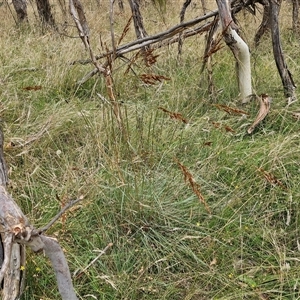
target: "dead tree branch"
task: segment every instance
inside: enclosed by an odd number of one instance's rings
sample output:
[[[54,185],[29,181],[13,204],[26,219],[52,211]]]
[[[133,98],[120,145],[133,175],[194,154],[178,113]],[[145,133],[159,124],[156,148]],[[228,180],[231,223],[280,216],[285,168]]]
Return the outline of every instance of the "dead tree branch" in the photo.
[[[91,62],[93,63],[96,68],[96,72],[93,71],[94,74],[98,73],[103,75],[105,79],[107,91],[108,94],[113,107],[113,111],[118,123],[120,130],[125,134],[125,130],[123,124],[120,108],[118,103],[115,97],[113,87],[113,82],[111,74],[111,65],[110,56],[107,56],[107,61],[105,65],[100,65],[95,57],[94,53],[90,44],[89,37],[89,28],[85,16],[82,4],[81,4],[80,0],[70,0],[69,2],[70,12],[76,25],[77,29],[82,40],[86,48],[89,52],[91,58]],[[113,54],[114,50],[110,53]]]
[[[269,0],[271,25],[272,39],[273,51],[274,57],[278,71],[280,75],[284,90],[284,93],[287,98],[288,104],[292,103],[292,102],[296,101],[295,89],[296,87],[291,74],[286,63],[283,52],[281,44],[279,26],[279,22],[278,18],[280,6],[280,3],[274,0]]]
[[[184,22],[185,14],[187,7],[190,5],[191,1],[191,0],[186,0],[183,5],[180,13],[180,23],[183,23]],[[178,56],[181,56],[182,52],[183,40],[182,33],[179,34],[178,45]]]
[[[57,282],[60,293],[63,300],[78,300],[71,279],[71,277],[67,262],[63,252],[57,241],[40,233],[32,226],[15,201],[9,194],[6,189],[7,175],[3,151],[3,135],[0,129],[0,193],[0,229],[2,242],[0,243],[2,256],[2,260],[0,274],[0,282],[4,281],[3,285],[2,296],[2,300],[14,300],[19,298],[22,290],[22,282],[24,278],[21,267],[25,265],[25,246],[30,247],[35,252],[45,251],[51,262],[56,275]]]

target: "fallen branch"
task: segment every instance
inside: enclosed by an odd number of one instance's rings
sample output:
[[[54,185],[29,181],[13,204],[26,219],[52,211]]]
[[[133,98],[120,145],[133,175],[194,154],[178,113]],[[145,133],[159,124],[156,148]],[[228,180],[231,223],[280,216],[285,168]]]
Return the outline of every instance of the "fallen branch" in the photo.
[[[108,249],[113,246],[113,243],[109,243],[103,250],[101,250],[97,257],[92,260],[86,267],[79,272],[75,272],[73,276],[74,277],[79,277],[95,263],[101,256],[105,254]]]
[[[0,129],[0,222],[1,242],[0,244],[2,256],[2,260],[0,274],[0,283],[4,280],[2,294],[2,300],[14,300],[19,298],[22,288],[23,275],[22,270],[25,264],[25,246],[30,247],[35,252],[45,251],[45,253],[49,258],[54,269],[60,294],[63,300],[78,300],[71,279],[69,268],[63,252],[57,241],[54,239],[42,234],[42,230],[37,230],[32,226],[15,201],[9,194],[6,189],[7,177],[7,172],[3,152],[3,135]]]
[[[163,42],[162,46],[163,45],[174,43],[174,41],[167,42],[167,40],[172,38],[176,35],[185,31],[189,28],[216,15],[218,14],[218,10],[211,12],[211,13],[189,21],[184,23],[179,24],[163,32],[150,36],[144,37],[118,47],[115,50],[115,54],[117,58],[125,54],[133,51],[138,50],[147,46],[161,42]],[[209,25],[207,24],[195,29],[191,29],[184,34],[184,37],[190,36],[198,33],[204,29],[202,27],[209,28],[211,22],[209,22]],[[98,60],[114,54],[114,50],[112,50],[105,53],[95,56],[95,59]],[[78,62],[82,64],[87,64],[92,62],[92,60],[89,59],[73,62],[70,64],[74,64]],[[176,37],[175,41],[178,41],[179,37]]]
[[[61,209],[59,213],[54,217],[53,218],[47,225],[37,230],[37,231],[39,234],[44,232],[48,230],[64,213],[77,203],[82,200],[83,200],[83,196],[78,197],[80,198],[71,201],[65,206]]]

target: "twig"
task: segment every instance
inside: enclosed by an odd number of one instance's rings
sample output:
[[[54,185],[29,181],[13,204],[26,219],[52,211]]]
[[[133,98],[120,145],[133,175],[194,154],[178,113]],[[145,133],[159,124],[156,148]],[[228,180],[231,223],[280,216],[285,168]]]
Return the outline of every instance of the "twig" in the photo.
[[[76,273],[72,276],[75,277],[79,277],[91,266],[103,255],[104,255],[109,248],[113,246],[113,243],[109,243],[104,249],[100,251],[99,255],[95,258],[83,269],[78,273],[74,272]]]
[[[24,147],[29,144],[37,140],[43,136],[43,135],[48,129],[50,125],[52,120],[52,115],[43,126],[41,130],[35,134],[27,138],[28,139],[23,142],[25,143],[20,143],[20,144],[13,147],[14,148]]]
[[[61,210],[48,224],[41,228],[37,229],[37,233],[39,234],[44,232],[48,230],[65,212],[73,206],[84,198],[83,196],[80,196],[78,199],[72,200],[64,207]]]
[[[192,0],[186,0],[184,3],[180,13],[180,23],[183,23],[184,21],[185,13],[188,6],[190,5],[191,1]],[[181,56],[182,52],[183,40],[182,33],[179,34],[178,45],[178,56]]]
[[[113,13],[114,15],[113,4],[114,0],[110,0],[110,28],[112,44],[113,53],[113,57],[115,57],[116,47],[114,31],[114,24]]]

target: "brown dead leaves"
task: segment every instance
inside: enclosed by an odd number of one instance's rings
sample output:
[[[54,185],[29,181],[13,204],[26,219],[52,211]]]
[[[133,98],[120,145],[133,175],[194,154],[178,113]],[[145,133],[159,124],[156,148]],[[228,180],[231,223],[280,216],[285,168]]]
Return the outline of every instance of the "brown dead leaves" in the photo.
[[[176,163],[177,163],[181,170],[184,175],[184,179],[190,186],[195,194],[198,198],[201,203],[205,206],[205,208],[210,215],[211,213],[211,211],[203,196],[200,191],[200,187],[199,184],[196,183],[194,178],[192,174],[188,171],[188,169],[175,158],[174,159]]]
[[[258,100],[260,104],[259,110],[257,115],[251,126],[248,128],[247,132],[248,134],[252,134],[254,130],[265,118],[268,114],[270,110],[270,108],[271,98],[266,94],[261,94],[261,96],[255,98],[259,99]],[[213,104],[216,108],[222,111],[224,111],[230,115],[239,115],[246,116],[250,115],[246,111],[236,108],[221,104]],[[215,128],[225,127],[223,128],[228,132],[234,133],[235,131],[230,127],[225,125],[221,127],[220,123],[212,122]]]

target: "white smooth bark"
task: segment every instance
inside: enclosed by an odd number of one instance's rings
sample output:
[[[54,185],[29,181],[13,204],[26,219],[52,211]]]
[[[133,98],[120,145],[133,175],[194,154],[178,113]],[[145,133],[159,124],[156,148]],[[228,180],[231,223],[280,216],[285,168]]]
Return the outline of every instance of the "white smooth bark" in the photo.
[[[232,46],[232,50],[234,53],[237,63],[238,83],[239,85],[240,95],[243,101],[246,101],[247,97],[252,94],[251,71],[250,53],[248,46],[233,28],[228,28],[229,33],[235,42]]]

